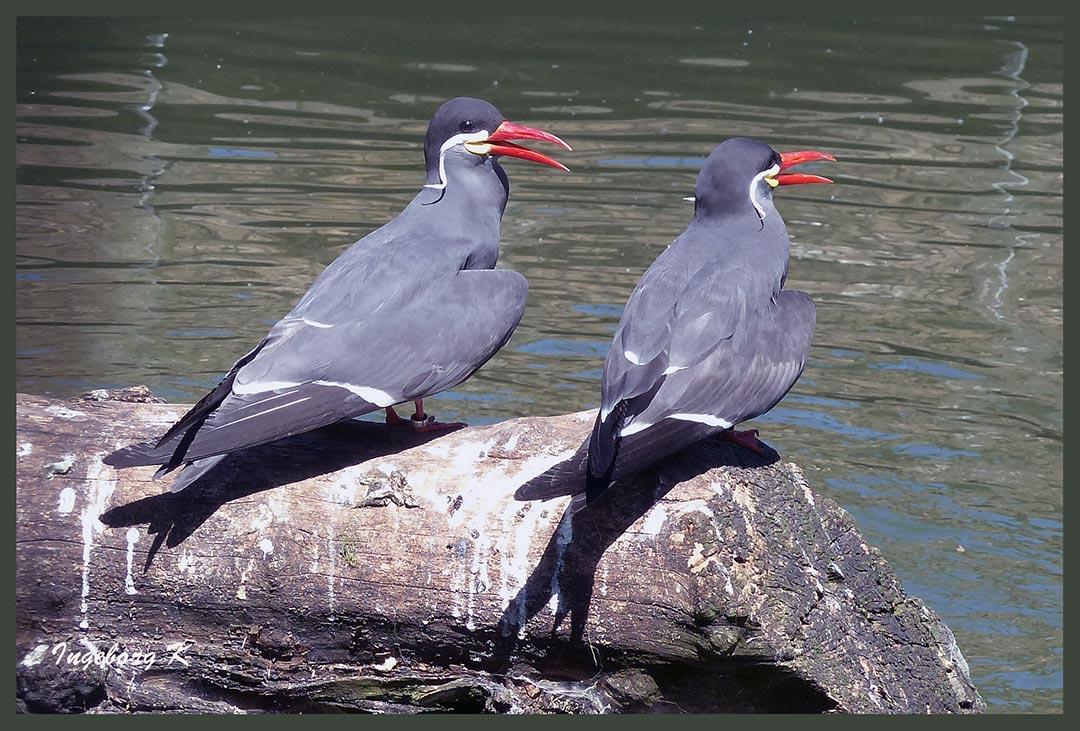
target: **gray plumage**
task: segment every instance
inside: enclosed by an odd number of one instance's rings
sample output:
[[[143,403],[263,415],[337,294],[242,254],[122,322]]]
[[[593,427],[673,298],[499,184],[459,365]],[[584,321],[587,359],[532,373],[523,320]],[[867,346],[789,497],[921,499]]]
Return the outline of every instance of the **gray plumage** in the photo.
[[[721,143],[706,160],[695,187],[695,213],[689,226],[648,268],[628,300],[605,362],[601,386],[601,405],[591,436],[572,458],[518,488],[517,499],[544,499],[583,492],[591,501],[614,480],[646,467],[696,442],[766,413],[782,399],[802,374],[810,349],[815,320],[815,306],[807,293],[783,289],[787,274],[790,247],[787,230],[772,200],[772,186],[789,182],[829,182],[815,176],[785,176],[789,181],[775,180],[785,164],[780,155],[763,142],[738,137]]]
[[[295,306],[255,348],[237,362],[223,380],[157,442],[133,445],[110,454],[104,462],[117,467],[160,464],[159,475],[188,464],[174,482],[173,491],[184,488],[219,462],[224,454],[306,431],[395,404],[421,399],[458,385],[472,375],[509,340],[523,314],[528,290],[526,279],[518,272],[494,269],[499,253],[500,221],[510,191],[506,176],[493,153],[472,151],[460,142],[484,137],[506,121],[494,106],[478,99],[458,98],[445,103],[434,115],[425,140],[426,186],[395,219],[358,241],[329,265]]]

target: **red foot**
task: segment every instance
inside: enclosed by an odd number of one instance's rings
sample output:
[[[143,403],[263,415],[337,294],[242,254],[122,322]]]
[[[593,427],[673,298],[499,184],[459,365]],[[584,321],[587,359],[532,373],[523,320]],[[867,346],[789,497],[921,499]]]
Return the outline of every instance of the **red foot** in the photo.
[[[463,422],[444,423],[436,421],[433,415],[425,415],[421,418],[419,413],[408,419],[401,418],[392,407],[386,407],[386,423],[392,425],[399,425],[408,426],[418,433],[424,433],[454,430],[468,426]]]
[[[758,439],[758,430],[754,429],[740,431],[733,429],[727,429],[719,433],[720,439],[733,442],[758,454],[763,456],[767,454],[767,446]]]
[[[416,432],[423,433],[457,430],[469,426],[465,423],[461,422],[442,423],[435,420],[433,416],[429,416],[424,420],[410,419],[410,425]]]

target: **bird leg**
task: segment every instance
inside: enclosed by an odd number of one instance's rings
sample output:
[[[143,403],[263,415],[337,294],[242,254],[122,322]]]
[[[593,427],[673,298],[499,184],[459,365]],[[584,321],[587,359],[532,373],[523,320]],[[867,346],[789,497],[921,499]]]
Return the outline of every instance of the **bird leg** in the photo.
[[[758,430],[754,429],[740,431],[733,428],[729,428],[720,432],[719,438],[724,441],[730,441],[763,456],[767,454],[766,445],[758,439]]]
[[[421,433],[454,430],[468,426],[463,422],[444,423],[436,421],[433,415],[429,415],[425,413],[422,399],[416,399],[414,405],[416,410],[413,416],[408,419],[401,418],[392,407],[385,407],[386,413],[386,423],[392,425],[408,425],[414,430]]]

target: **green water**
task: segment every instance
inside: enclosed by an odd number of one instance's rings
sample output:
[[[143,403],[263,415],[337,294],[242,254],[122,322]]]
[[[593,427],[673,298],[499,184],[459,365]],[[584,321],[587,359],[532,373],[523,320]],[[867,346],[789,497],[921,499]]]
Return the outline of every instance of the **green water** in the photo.
[[[820,149],[838,157],[826,172],[837,185],[783,189],[776,196],[794,242],[788,286],[811,292],[819,308],[815,345],[803,379],[779,407],[755,423],[765,440],[803,467],[816,490],[838,501],[895,568],[909,592],[923,598],[952,628],[990,712],[1063,712],[1062,477],[1063,25],[1060,19],[744,19],[702,22],[503,19],[496,34],[475,24],[353,20],[21,19],[17,26],[16,189],[17,391],[67,397],[94,388],[145,384],[172,401],[195,401],[292,306],[323,267],[353,241],[393,217],[422,185],[422,137],[433,109],[450,96],[486,97],[514,121],[551,130],[575,147],[558,155],[574,173],[509,160],[512,193],[503,221],[502,265],[528,276],[530,305],[510,344],[471,381],[427,404],[441,419],[483,424],[519,416],[564,413],[597,405],[601,361],[626,298],[643,270],[689,222],[694,179],[702,159],[725,136],[758,136],[779,150]]]

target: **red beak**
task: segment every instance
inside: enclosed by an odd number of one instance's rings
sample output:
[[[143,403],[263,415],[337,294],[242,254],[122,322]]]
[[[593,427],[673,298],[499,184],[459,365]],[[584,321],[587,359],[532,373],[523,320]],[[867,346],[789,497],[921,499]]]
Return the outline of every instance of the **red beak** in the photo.
[[[515,157],[555,167],[568,172],[569,168],[550,157],[510,141],[526,139],[543,141],[559,145],[567,150],[572,148],[557,136],[542,130],[521,125],[505,120],[483,143],[491,146],[488,154]]]
[[[781,170],[785,170],[791,167],[807,162],[820,160],[835,161],[834,157],[825,153],[816,151],[800,151],[794,152],[780,153],[781,159]],[[774,176],[779,185],[785,185],[815,183],[832,183],[833,181],[825,177],[809,174],[786,174]]]

